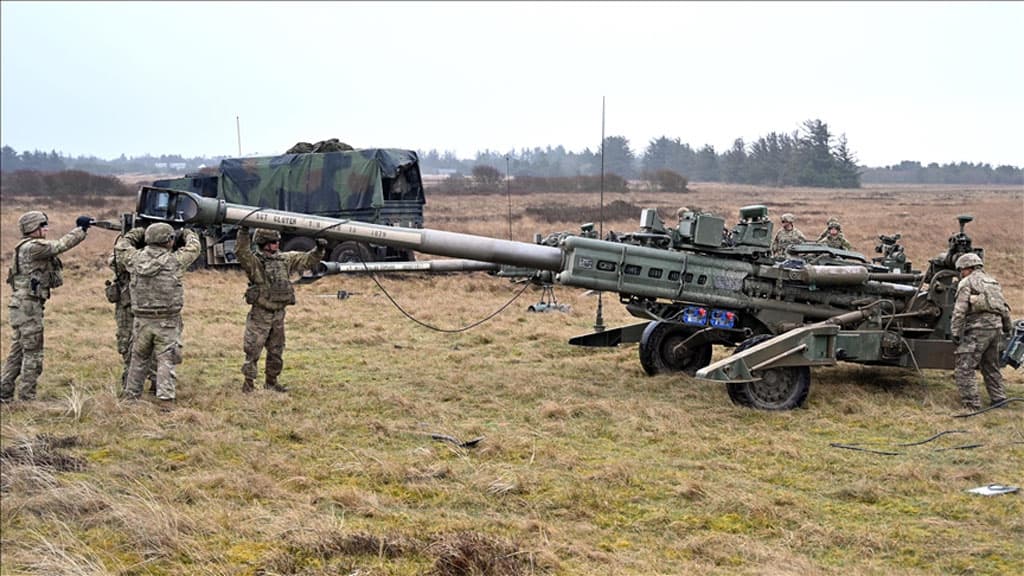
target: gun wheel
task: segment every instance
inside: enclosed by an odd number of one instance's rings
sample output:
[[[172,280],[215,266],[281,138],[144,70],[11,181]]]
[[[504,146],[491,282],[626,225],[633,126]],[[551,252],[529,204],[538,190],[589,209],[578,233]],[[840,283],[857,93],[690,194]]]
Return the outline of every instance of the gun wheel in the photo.
[[[646,374],[651,375],[675,373],[682,372],[692,376],[701,368],[709,364],[712,356],[712,345],[709,343],[698,345],[689,353],[683,354],[677,353],[677,346],[692,334],[692,330],[680,324],[672,322],[655,321],[648,325],[643,334],[639,347],[640,362]]]
[[[804,404],[809,393],[810,383],[810,367],[797,367],[775,368],[754,373],[762,379],[756,382],[732,383],[727,384],[727,390],[731,401],[735,404],[763,410],[790,410],[800,407]],[[747,339],[739,345],[734,353],[739,353],[774,336],[770,334],[764,334]]]

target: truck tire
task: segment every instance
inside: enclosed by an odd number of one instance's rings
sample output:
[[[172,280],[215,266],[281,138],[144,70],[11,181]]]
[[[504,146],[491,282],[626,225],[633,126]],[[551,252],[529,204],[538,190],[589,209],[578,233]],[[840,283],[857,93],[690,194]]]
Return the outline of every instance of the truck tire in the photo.
[[[333,261],[341,263],[350,262],[368,262],[373,260],[369,249],[365,244],[354,241],[343,241],[336,246],[331,252],[329,258]]]
[[[315,248],[316,244],[313,238],[302,236],[297,236],[288,239],[283,242],[281,247],[281,251],[286,252],[293,251],[306,252]]]
[[[810,383],[810,367],[798,367],[776,368],[755,373],[763,379],[757,382],[730,383],[726,385],[730,399],[734,404],[768,411],[791,410],[803,406],[809,393]],[[774,337],[774,334],[761,334],[743,341],[735,350],[735,354]]]

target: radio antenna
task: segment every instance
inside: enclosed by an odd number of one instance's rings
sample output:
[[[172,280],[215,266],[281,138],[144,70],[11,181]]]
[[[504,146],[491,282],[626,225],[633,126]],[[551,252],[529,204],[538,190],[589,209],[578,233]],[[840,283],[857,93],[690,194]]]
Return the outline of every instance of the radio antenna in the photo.
[[[603,204],[605,168],[605,97],[602,96],[601,144],[601,162],[600,185],[599,229],[599,239],[603,239],[604,203]],[[598,302],[594,327],[595,332],[602,332],[606,329],[603,320],[603,292],[598,292]]]
[[[508,218],[509,240],[513,240],[512,227],[512,207],[510,185],[510,160],[511,152],[505,156],[506,162],[506,187],[508,206]]]
[[[240,117],[236,114],[236,130],[237,138],[238,152],[238,156],[241,157],[242,155],[242,151],[240,133]]]

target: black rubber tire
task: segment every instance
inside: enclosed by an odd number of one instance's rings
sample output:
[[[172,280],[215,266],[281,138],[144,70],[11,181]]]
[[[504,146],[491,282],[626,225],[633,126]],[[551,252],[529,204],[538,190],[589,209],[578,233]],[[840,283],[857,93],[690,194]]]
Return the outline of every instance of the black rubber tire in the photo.
[[[338,244],[330,253],[330,260],[341,263],[350,262],[367,262],[371,261],[371,257],[369,249],[365,244],[354,241],[345,241]]]
[[[808,396],[810,387],[810,367],[775,368],[757,373],[762,379],[756,382],[730,383],[726,385],[729,397],[734,404],[757,409],[770,411],[791,410],[803,406]],[[734,355],[764,341],[773,338],[773,334],[762,334],[750,338],[742,342],[736,349]]]
[[[677,357],[672,353],[673,348],[692,334],[693,330],[681,324],[672,322],[655,321],[650,323],[644,330],[639,347],[639,355],[641,364],[646,374],[652,376],[660,374],[668,374],[682,372],[692,376],[700,369],[708,365],[712,356],[713,348],[710,343],[702,345],[693,353],[687,356]]]
[[[313,238],[301,236],[297,236],[284,241],[281,247],[281,251],[286,252],[293,251],[306,252],[313,249],[316,245],[315,241]]]

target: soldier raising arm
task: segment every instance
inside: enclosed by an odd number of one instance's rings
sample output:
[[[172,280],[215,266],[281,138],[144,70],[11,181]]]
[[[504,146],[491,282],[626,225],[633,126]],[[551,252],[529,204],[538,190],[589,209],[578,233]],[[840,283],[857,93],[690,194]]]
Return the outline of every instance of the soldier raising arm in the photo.
[[[255,235],[256,252],[251,247],[248,227],[241,226],[237,233],[236,252],[239,263],[248,276],[249,284],[244,296],[246,303],[252,305],[247,317],[243,346],[245,361],[241,367],[244,378],[242,391],[246,393],[252,392],[257,375],[258,361],[263,349],[267,349],[265,388],[279,392],[286,392],[287,388],[278,383],[278,378],[283,369],[283,352],[285,345],[285,323],[286,307],[295,303],[294,289],[290,280],[290,275],[314,268],[324,256],[327,240],[317,239],[315,248],[307,252],[279,252],[280,234],[277,230],[257,229]]]
[[[44,308],[52,290],[63,284],[62,264],[58,256],[82,242],[93,219],[88,216],[79,216],[76,221],[76,227],[58,240],[46,240],[48,229],[48,216],[41,211],[29,211],[17,220],[23,238],[15,248],[11,267],[7,279],[12,291],[9,306],[12,335],[10,351],[0,375],[0,401],[8,402],[14,399],[15,383],[20,375],[21,381],[17,396],[23,400],[35,399],[38,378],[43,368]]]
[[[126,398],[138,398],[141,394],[144,380],[148,371],[150,356],[155,354],[157,369],[157,398],[170,404],[176,398],[176,381],[175,366],[181,362],[181,310],[184,303],[183,274],[199,256],[201,248],[197,233],[183,228],[184,247],[174,250],[174,230],[170,225],[162,222],[149,225],[143,234],[146,245],[141,251],[133,245],[131,233],[119,239],[115,247],[117,258],[123,261],[130,275],[133,321],[131,360],[124,392]]]

